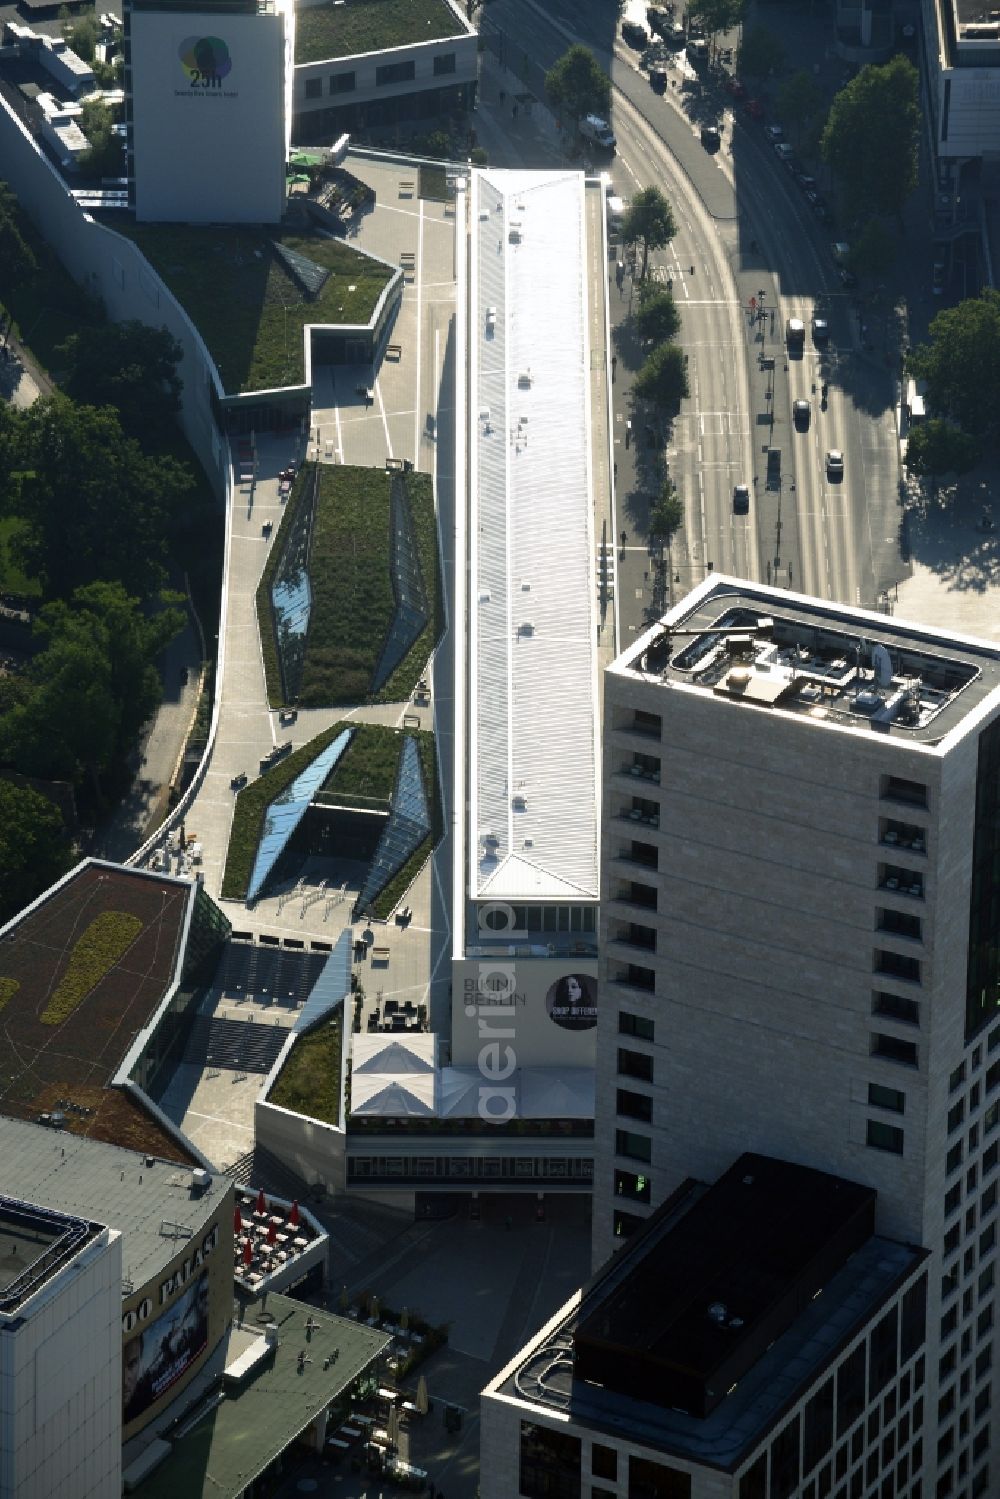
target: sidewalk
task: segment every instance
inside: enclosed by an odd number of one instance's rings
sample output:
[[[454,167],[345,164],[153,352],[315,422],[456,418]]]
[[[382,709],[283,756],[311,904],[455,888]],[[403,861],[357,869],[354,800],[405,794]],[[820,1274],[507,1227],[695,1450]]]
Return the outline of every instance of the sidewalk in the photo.
[[[478,142],[487,152],[489,165],[504,168],[552,169],[574,165],[581,167],[583,162],[570,163],[562,134],[552,113],[544,103],[526,92],[525,84],[511,70],[501,66],[487,48],[480,55],[480,83],[478,104],[472,120]]]

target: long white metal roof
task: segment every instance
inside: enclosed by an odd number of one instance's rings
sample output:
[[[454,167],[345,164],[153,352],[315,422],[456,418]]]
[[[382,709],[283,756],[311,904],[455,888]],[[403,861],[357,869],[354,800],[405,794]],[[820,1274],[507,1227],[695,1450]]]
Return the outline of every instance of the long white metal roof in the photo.
[[[473,898],[586,900],[598,897],[598,744],[596,655],[597,610],[590,428],[587,244],[582,173],[485,170],[474,174],[471,193],[472,249],[469,344],[471,385],[470,436],[470,813],[469,860]]]

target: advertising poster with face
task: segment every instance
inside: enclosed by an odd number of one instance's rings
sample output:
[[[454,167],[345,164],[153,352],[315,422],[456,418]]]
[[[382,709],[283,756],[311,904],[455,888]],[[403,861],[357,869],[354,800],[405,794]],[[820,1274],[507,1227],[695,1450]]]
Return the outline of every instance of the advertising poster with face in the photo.
[[[545,1001],[547,1014],[552,1021],[564,1029],[576,1031],[593,1029],[597,1022],[597,987],[595,978],[588,974],[576,972],[562,975],[547,990]]]
[[[199,1276],[176,1301],[123,1346],[123,1423],[127,1425],[138,1418],[178,1380],[208,1345],[208,1271]]]

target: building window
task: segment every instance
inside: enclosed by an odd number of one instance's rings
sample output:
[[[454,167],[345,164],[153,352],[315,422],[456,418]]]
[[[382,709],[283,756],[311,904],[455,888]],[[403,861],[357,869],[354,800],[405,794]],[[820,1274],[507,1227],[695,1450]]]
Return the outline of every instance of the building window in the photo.
[[[880,1059],[903,1065],[916,1067],[918,1063],[918,1051],[916,1043],[905,1041],[889,1034],[876,1032],[870,1035],[871,1054]]]
[[[581,1499],[581,1439],[574,1436],[522,1421],[520,1437],[520,1461],[519,1492],[527,1499]]]
[[[652,1019],[625,1011],[619,1011],[619,1034],[631,1036],[641,1040],[650,1042],[654,1042],[655,1025]]]
[[[771,1444],[771,1466],[770,1499],[788,1499],[800,1482],[799,1460],[799,1438],[800,1424],[799,1417],[795,1416],[782,1428]]]
[[[614,1188],[616,1196],[625,1198],[630,1201],[648,1204],[651,1199],[651,1183],[648,1176],[629,1172],[617,1168],[614,1172]]]
[[[872,998],[872,1013],[900,1022],[919,1025],[919,1005],[917,1001],[885,992],[875,992]]]
[[[616,1239],[626,1238],[644,1225],[645,1219],[636,1215],[620,1210],[616,1210],[613,1215],[613,1234]]]
[[[879,974],[919,984],[921,980],[921,965],[919,960],[913,957],[893,952],[889,950],[877,949],[875,953],[875,971]]]
[[[662,719],[660,715],[637,709],[633,713],[631,721],[623,725],[627,730],[659,738],[662,734]]]
[[[353,70],[331,75],[330,74],[328,87],[330,95],[340,94],[354,91],[356,87],[356,75]]]
[[[963,1099],[959,1099],[953,1107],[949,1110],[947,1118],[947,1132],[950,1134],[961,1125],[964,1119],[965,1107]]]
[[[322,97],[322,78],[307,78],[305,81],[305,98],[308,100],[318,99]]]
[[[862,1342],[838,1367],[837,1376],[837,1436],[842,1436],[852,1427],[865,1408],[865,1384],[866,1350]]]
[[[634,988],[650,992],[655,991],[655,970],[642,965],[629,963],[626,972],[621,976],[620,981]]]
[[[653,1060],[650,1056],[622,1048],[618,1048],[618,1074],[652,1084],[654,1080]]]
[[[433,68],[433,72],[435,76],[439,76],[456,73],[456,53],[448,53],[446,54],[440,54],[434,57]]]
[[[592,1474],[596,1477],[617,1481],[618,1454],[615,1449],[596,1443],[592,1445],[591,1466]]]
[[[634,839],[631,844],[631,851],[628,857],[637,863],[654,870],[658,870],[658,847]]]
[[[878,908],[876,912],[876,927],[878,931],[918,940],[922,939],[922,926],[920,918],[910,913],[897,911],[890,908]]]
[[[905,1292],[901,1303],[900,1362],[904,1364],[922,1347],[925,1338],[926,1320],[926,1296],[927,1278],[923,1274],[918,1281]],[[914,1388],[919,1388],[923,1373],[921,1360],[920,1380],[915,1381]]]
[[[691,1475],[651,1460],[630,1455],[628,1477],[628,1499],[690,1499],[691,1489]]]
[[[803,1471],[806,1475],[830,1452],[833,1440],[834,1382],[831,1376],[820,1388],[805,1406],[804,1419]]]
[[[651,1097],[628,1090],[618,1088],[617,1093],[616,1109],[619,1115],[648,1123],[652,1123],[653,1111],[653,1101]]]
[[[926,808],[928,804],[926,785],[897,776],[887,775],[883,777],[881,795],[883,800],[899,801],[915,807]]]
[[[868,1119],[867,1124],[866,1142],[869,1147],[897,1154],[902,1156],[904,1149],[904,1131],[900,1128],[879,1121]]]
[[[1000,993],[1000,949],[995,936],[1000,923],[1000,883],[995,878],[995,870],[1000,864],[1000,719],[981,732],[979,739],[972,856],[965,1034],[967,1040],[996,1017]]]
[[[898,1313],[895,1305],[872,1329],[869,1342],[869,1400],[874,1399],[885,1387],[897,1372],[897,1341]]]
[[[616,1154],[649,1163],[652,1157],[652,1140],[648,1137],[628,1130],[616,1130],[615,1137],[615,1146]]]
[[[766,1461],[767,1457],[766,1452],[759,1456],[740,1478],[739,1491],[739,1499],[766,1499]]]
[[[411,60],[392,64],[383,65],[376,68],[376,85],[380,87],[412,81],[415,77],[415,62]]]
[[[880,1108],[900,1114],[904,1114],[905,1106],[905,1095],[902,1091],[878,1084],[868,1083],[868,1098],[869,1106]]]

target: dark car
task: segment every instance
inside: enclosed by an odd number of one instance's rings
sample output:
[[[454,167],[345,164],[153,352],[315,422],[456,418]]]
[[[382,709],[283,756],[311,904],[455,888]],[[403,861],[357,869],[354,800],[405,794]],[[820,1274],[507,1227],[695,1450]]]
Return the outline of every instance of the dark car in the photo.
[[[733,496],[733,510],[735,514],[748,514],[750,506],[750,492],[749,487],[745,484],[734,485]]]
[[[793,402],[793,418],[795,426],[800,432],[809,429],[811,409],[808,399],[799,398]]]
[[[701,142],[707,151],[711,152],[715,152],[719,150],[721,143],[721,136],[718,128],[710,126],[703,126],[701,129]]]
[[[815,190],[817,184],[815,177],[805,172],[796,171],[796,180],[803,189],[805,191]]]
[[[842,285],[847,289],[852,289],[857,287],[858,283],[857,276],[850,270],[846,267],[840,265],[838,272]]]
[[[649,35],[643,27],[634,22],[627,21],[622,24],[621,36],[625,44],[636,49],[643,49],[649,45]]]
[[[666,91],[668,80],[667,69],[660,65],[656,65],[650,69],[650,84],[654,91],[661,94]]]

